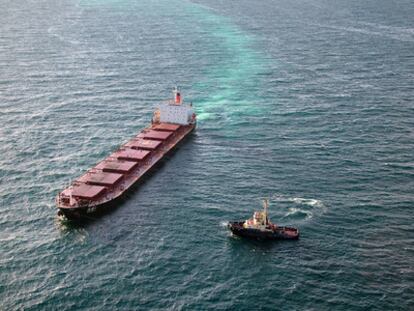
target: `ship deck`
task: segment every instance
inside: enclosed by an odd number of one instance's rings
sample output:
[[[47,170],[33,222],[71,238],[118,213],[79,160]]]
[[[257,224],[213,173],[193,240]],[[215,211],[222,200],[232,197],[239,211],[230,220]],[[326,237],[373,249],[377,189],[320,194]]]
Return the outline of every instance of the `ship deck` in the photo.
[[[98,207],[111,201],[119,197],[137,182],[156,164],[185,137],[194,129],[195,125],[180,126],[173,124],[160,123],[162,124],[154,124],[143,130],[129,141],[121,146],[118,150],[109,156],[72,183],[69,187],[63,190],[56,198],[56,204],[59,209],[67,209],[88,208],[88,213],[95,212]]]

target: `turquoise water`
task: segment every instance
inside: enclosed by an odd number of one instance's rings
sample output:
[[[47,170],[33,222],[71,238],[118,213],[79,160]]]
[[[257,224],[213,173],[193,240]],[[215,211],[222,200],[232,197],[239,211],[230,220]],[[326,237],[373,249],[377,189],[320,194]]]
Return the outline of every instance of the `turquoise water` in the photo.
[[[18,1],[0,3],[0,310],[144,309],[199,310],[214,309],[269,310],[412,310],[414,306],[414,235],[412,212],[414,204],[414,86],[414,5],[409,1],[259,1],[152,1],[102,0]],[[199,118],[198,129],[191,139],[114,212],[82,227],[57,221],[53,199],[57,192],[148,124],[156,103],[171,96],[170,89],[179,83],[187,100],[194,102]],[[298,242],[259,243],[231,237],[224,225],[227,221],[248,218],[263,197],[271,197],[270,216],[276,222],[300,227],[302,236]]]

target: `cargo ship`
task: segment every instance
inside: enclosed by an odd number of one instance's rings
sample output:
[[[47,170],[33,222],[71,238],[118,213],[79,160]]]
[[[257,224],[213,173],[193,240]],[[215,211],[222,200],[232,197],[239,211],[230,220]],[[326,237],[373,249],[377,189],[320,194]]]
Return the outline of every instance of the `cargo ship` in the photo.
[[[124,144],[117,150],[71,183],[71,185],[56,195],[56,205],[58,209],[58,215],[71,219],[89,218],[116,206],[117,204],[133,186],[138,184],[140,180],[195,129],[196,123],[196,117],[191,103],[187,104],[183,102],[179,89],[176,87],[173,92],[174,96],[173,100],[160,104],[154,112],[150,125]]]
[[[258,211],[254,212],[253,217],[245,221],[228,222],[228,227],[231,231],[235,235],[248,238],[252,238],[260,240],[295,240],[299,239],[299,230],[296,228],[283,226],[279,226],[270,222],[268,215],[268,200],[263,200],[264,206],[263,211]]]

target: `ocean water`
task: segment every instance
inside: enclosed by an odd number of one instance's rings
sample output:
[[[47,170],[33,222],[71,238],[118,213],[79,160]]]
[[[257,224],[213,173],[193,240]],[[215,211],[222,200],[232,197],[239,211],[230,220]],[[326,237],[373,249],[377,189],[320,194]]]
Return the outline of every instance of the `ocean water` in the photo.
[[[186,0],[72,0],[0,1],[0,310],[236,310],[414,310],[414,18],[413,1],[266,0],[260,1]],[[199,121],[196,133],[123,204],[110,214],[81,226],[58,221],[53,200],[58,191],[148,124],[156,103],[169,97],[174,84],[181,85],[185,99],[194,103]],[[274,222],[298,226],[302,235],[298,242],[263,243],[232,237],[225,227],[227,221],[248,218],[264,196],[271,198],[270,215]]]

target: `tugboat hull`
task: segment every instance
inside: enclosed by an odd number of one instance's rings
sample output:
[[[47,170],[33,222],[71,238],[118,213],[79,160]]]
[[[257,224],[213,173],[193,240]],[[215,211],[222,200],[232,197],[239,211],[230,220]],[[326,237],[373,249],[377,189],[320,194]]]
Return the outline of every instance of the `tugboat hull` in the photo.
[[[299,230],[295,228],[291,227],[276,227],[269,229],[263,230],[252,228],[244,228],[243,226],[244,222],[229,222],[228,226],[232,233],[238,236],[255,239],[264,240],[295,240],[299,239]]]

